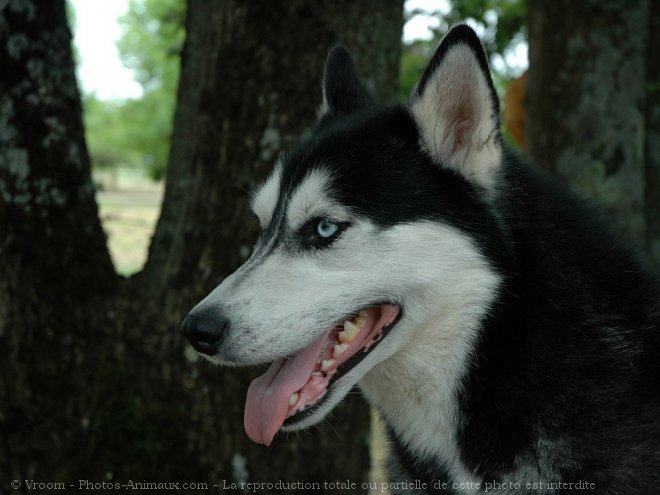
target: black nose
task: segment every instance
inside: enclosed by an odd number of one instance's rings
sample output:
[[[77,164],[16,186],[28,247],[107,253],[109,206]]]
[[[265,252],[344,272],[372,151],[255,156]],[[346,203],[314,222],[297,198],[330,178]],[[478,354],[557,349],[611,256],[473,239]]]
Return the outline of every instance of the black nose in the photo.
[[[187,338],[195,350],[201,353],[209,355],[214,355],[217,351],[224,335],[229,326],[229,320],[216,312],[206,311],[197,312],[193,311],[186,317],[182,323],[181,328]]]

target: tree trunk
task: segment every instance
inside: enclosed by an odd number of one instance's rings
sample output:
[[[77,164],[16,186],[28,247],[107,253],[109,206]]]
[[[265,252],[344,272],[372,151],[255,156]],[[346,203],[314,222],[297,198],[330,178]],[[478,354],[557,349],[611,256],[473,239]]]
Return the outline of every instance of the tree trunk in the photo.
[[[660,268],[660,57],[656,49],[660,46],[660,2],[652,1],[649,6],[648,25],[648,34],[646,67],[647,95],[646,109],[645,166],[646,172],[645,197],[646,243],[651,259]]]
[[[210,368],[200,363],[177,331],[180,321],[194,304],[245,259],[257,233],[247,214],[247,191],[266,174],[280,153],[287,150],[313,123],[320,98],[320,82],[326,52],[339,41],[352,49],[368,84],[382,100],[396,95],[403,2],[348,1],[318,3],[308,0],[262,2],[190,1],[165,199],[145,270],[128,280],[117,276],[112,268],[94,202],[63,0],[35,3],[13,0],[0,13],[0,33],[11,33],[0,49],[0,228],[4,234],[0,242],[0,437],[0,469],[10,479],[39,478],[72,483],[79,479],[120,481],[132,480],[221,483],[235,481],[328,481],[348,478],[360,485],[368,474],[369,409],[355,395],[336,411],[327,427],[277,440],[269,449],[250,443],[242,429],[243,405],[248,382],[258,372]]]
[[[644,123],[646,96],[645,68],[647,48],[650,56],[656,50],[647,44],[648,6],[646,1],[611,0],[555,1],[530,0],[528,8],[528,24],[530,65],[527,88],[527,138],[529,154],[536,162],[557,174],[582,193],[597,198],[606,205],[620,225],[625,227],[642,244],[645,234],[644,209],[645,199],[644,176]]]
[[[106,302],[116,290],[116,280],[97,213],[81,116],[81,108],[70,47],[71,36],[66,22],[64,2],[43,2],[37,7],[30,2],[12,1],[0,11],[0,203],[0,425],[0,469],[4,477],[20,478],[34,476],[41,472],[53,477],[63,470],[71,475],[66,466],[78,460],[77,450],[89,433],[90,394],[85,392],[95,371],[94,355],[99,352],[98,341],[104,337],[105,329],[88,327],[86,323],[105,312]]]

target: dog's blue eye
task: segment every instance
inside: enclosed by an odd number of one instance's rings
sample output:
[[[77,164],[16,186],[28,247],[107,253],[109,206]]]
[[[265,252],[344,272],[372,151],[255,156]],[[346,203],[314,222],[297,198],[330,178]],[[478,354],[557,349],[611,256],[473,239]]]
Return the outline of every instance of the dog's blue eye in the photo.
[[[345,230],[350,226],[350,222],[335,222],[323,217],[318,217],[311,219],[300,228],[298,234],[303,247],[317,249],[325,248],[331,245],[341,234]]]
[[[317,225],[316,230],[317,234],[322,238],[327,239],[331,237],[336,234],[339,230],[339,225],[324,219],[320,221]]]

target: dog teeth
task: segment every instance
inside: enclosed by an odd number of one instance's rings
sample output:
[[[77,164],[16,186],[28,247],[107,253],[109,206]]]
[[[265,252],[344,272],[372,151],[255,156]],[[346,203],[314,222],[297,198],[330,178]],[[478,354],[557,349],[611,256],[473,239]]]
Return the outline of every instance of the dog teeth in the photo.
[[[324,374],[320,371],[314,371],[312,374],[313,377],[322,377],[323,375]]]
[[[358,328],[362,328],[366,323],[367,320],[365,316],[360,316],[355,320],[355,324],[356,324]]]
[[[348,333],[357,331],[358,327],[354,322],[347,320],[344,323],[344,331]]]
[[[354,323],[350,321],[344,321],[344,330],[338,333],[338,337],[341,344],[353,341],[359,330],[359,326]]]
[[[336,358],[343,353],[348,349],[348,345],[344,343],[342,344],[338,344],[334,346],[333,355]]]
[[[298,392],[294,392],[290,397],[289,402],[289,406],[292,407],[297,403],[299,398],[299,394]]]
[[[358,315],[360,316],[358,317],[364,318],[366,322],[366,319],[368,314],[367,310],[361,310]]]
[[[327,372],[332,365],[334,364],[334,360],[332,359],[328,360],[323,360],[321,364],[321,371]]]

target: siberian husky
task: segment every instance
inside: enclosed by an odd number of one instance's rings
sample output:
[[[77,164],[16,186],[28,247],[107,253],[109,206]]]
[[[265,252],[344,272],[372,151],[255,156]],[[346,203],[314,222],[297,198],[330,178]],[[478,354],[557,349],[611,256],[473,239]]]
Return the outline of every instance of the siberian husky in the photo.
[[[463,25],[453,28],[439,46],[407,104],[385,107],[376,105],[361,82],[348,52],[340,46],[331,50],[326,63],[322,103],[313,135],[275,165],[272,174],[253,196],[252,207],[263,231],[250,258],[189,313],[182,328],[196,350],[214,363],[229,365],[274,364],[250,385],[245,408],[245,430],[253,441],[269,445],[278,431],[298,430],[320,422],[356,384],[386,420],[393,442],[392,493],[552,493],[647,494],[660,492],[660,286],[637,256],[606,228],[598,213],[541,172],[522,162],[503,142],[498,119],[499,106],[483,48],[473,30]]]

